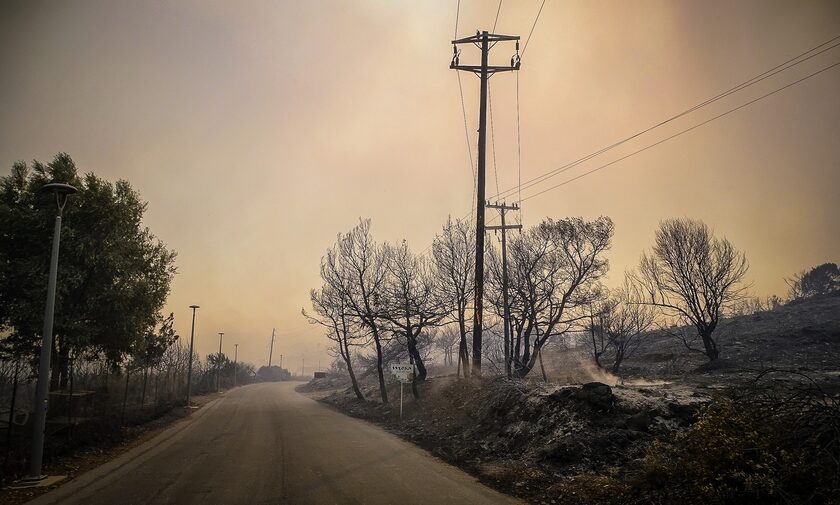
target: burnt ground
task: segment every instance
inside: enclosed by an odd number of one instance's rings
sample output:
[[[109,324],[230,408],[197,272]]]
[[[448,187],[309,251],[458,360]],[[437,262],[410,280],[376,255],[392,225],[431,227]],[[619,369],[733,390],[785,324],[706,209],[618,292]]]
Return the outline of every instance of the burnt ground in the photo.
[[[657,442],[666,445],[695,421],[699,408],[727,396],[747,394],[761,370],[776,369],[794,372],[783,377],[815,384],[835,402],[840,402],[840,295],[788,305],[778,310],[730,319],[722,324],[722,358],[711,366],[703,356],[686,351],[682,343],[664,335],[652,335],[617,377],[572,369],[582,358],[580,349],[567,350],[552,357],[552,367],[547,363],[549,382],[495,378],[464,380],[452,376],[434,377],[419,385],[419,401],[412,398],[409,386],[405,387],[404,416],[399,420],[399,384],[389,384],[390,404],[381,404],[377,385],[372,381],[362,385],[367,401],[358,401],[342,377],[314,380],[299,389],[348,414],[374,422],[469,472],[491,486],[534,503],[649,503],[651,496],[634,496],[630,484],[645,473],[645,459]],[[571,384],[567,381],[592,382],[593,375],[604,381]]]
[[[716,332],[722,357],[712,367],[701,353],[687,351],[683,343],[671,336],[660,334],[651,335],[642,348],[623,365],[622,375],[632,376],[637,375],[682,380],[703,381],[704,377],[724,376],[730,373],[746,373],[769,368],[802,369],[819,373],[840,371],[840,292],[834,295],[792,302],[777,309],[724,320]]]

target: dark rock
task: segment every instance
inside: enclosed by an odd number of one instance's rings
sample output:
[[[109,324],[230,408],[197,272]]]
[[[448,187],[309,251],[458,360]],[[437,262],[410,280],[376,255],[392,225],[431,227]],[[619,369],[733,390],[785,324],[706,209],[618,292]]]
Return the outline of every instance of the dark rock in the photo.
[[[701,403],[690,403],[688,404],[676,402],[669,402],[667,405],[672,417],[676,418],[682,421],[692,421],[696,415]]]
[[[643,411],[629,417],[626,421],[626,425],[628,429],[638,431],[646,431],[650,425],[652,421],[652,419],[649,413],[645,411]]]
[[[553,400],[558,401],[566,401],[575,398],[575,390],[571,388],[563,388],[553,392],[548,396]]]
[[[612,408],[615,399],[610,386],[599,382],[590,382],[582,386],[575,394],[578,399],[585,401],[596,407],[604,410],[608,410]]]
[[[549,461],[556,464],[572,464],[580,461],[583,457],[586,450],[580,443],[568,438],[566,438],[560,441],[548,444],[537,451],[537,458],[543,461]]]

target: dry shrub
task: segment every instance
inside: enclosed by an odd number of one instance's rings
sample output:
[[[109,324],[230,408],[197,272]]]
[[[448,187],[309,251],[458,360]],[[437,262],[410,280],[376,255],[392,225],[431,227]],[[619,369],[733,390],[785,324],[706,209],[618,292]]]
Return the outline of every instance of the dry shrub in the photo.
[[[837,399],[819,389],[815,383],[799,372],[796,377],[779,377],[775,370],[771,381],[768,372],[759,375],[751,389],[739,397],[718,399],[702,410],[696,422],[686,430],[675,435],[671,443],[654,443],[645,457],[646,474],[639,486],[656,502],[688,504],[760,504],[781,503],[840,504],[840,435]]]

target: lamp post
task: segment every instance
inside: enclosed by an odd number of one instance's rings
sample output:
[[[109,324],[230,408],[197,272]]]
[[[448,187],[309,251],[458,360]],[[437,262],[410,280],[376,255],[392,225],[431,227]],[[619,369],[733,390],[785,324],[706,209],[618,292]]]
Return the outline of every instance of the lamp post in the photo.
[[[197,305],[191,305],[190,307],[192,310],[192,317],[191,334],[189,351],[187,384],[186,407],[189,408],[191,403],[191,381],[193,358],[194,333],[195,325],[195,321],[196,309],[201,308]]]
[[[30,481],[41,481],[45,476],[41,474],[42,468],[44,440],[48,403],[50,364],[52,346],[56,287],[62,215],[68,196],[77,192],[76,188],[67,184],[51,183],[44,185],[43,190],[54,193],[58,209],[55,220],[48,284],[39,366],[36,390],[33,429],[33,439],[31,453],[29,475],[23,480]]]
[[[222,347],[222,341],[224,332],[218,332],[220,338],[219,343],[219,353],[217,359],[217,364],[216,369],[217,367],[216,380],[216,391],[218,392],[220,389],[220,375],[221,369]]]
[[[234,387],[236,387],[237,383],[237,369],[238,349],[238,343],[234,344],[235,349],[234,364]]]

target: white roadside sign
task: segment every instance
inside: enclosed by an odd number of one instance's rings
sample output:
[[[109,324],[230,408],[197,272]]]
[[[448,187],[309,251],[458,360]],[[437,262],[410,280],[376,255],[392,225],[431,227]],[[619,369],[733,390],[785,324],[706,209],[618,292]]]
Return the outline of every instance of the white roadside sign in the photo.
[[[411,382],[413,377],[413,365],[408,363],[391,363],[391,372],[400,382],[405,383]]]

